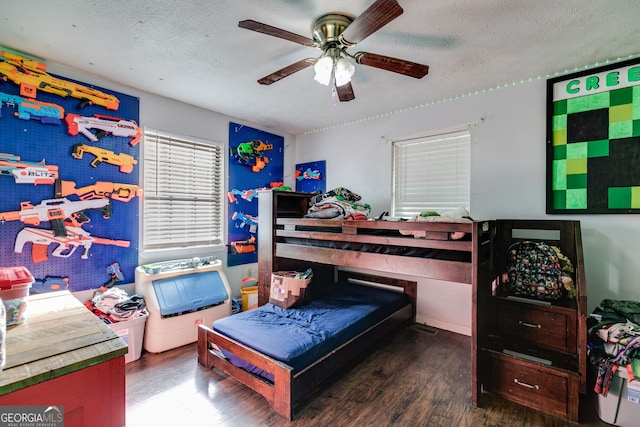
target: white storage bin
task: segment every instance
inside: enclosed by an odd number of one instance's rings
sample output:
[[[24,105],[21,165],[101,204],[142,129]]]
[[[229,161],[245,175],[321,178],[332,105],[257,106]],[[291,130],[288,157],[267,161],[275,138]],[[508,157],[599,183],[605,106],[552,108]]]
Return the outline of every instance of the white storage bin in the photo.
[[[636,379],[632,382],[628,382],[628,374],[625,366],[620,366],[613,378],[606,397],[594,392],[594,402],[599,418],[603,421],[621,427],[635,427],[639,425],[640,415],[640,379]]]
[[[146,321],[149,313],[145,313],[145,314],[134,319],[110,324],[110,328],[128,345],[128,352],[125,356],[125,362],[128,363],[139,359],[141,355]]]

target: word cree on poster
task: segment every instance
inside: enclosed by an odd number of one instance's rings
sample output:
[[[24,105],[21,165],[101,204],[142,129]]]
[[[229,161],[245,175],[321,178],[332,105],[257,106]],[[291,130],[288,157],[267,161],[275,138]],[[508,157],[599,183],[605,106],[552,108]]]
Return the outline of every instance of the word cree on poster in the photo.
[[[640,169],[637,164],[640,154],[640,61],[636,59],[554,78],[547,81],[547,213],[565,214],[570,213],[640,213]]]
[[[640,65],[635,66],[629,66],[613,71],[606,71],[575,78],[563,84],[554,85],[554,101],[565,99],[578,97],[590,94],[595,94],[637,85],[640,83]]]
[[[130,96],[50,74],[45,63],[23,54],[0,48],[0,183],[2,190],[0,201],[0,267],[25,266],[35,278],[32,293],[64,289],[75,291],[100,288],[111,279],[110,268],[117,263],[124,282],[132,282],[138,261],[138,218],[140,189],[138,185],[138,163],[141,128],[137,125],[139,113],[139,99]]]

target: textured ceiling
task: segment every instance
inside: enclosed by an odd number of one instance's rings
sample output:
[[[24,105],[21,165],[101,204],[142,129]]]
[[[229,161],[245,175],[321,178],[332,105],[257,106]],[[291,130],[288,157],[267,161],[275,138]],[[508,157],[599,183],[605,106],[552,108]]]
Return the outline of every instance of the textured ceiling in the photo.
[[[320,51],[267,35],[238,28],[237,21],[251,19],[309,37],[314,19],[328,12],[340,12],[355,17],[372,4],[374,0],[94,0],[1,0],[0,5],[0,45],[133,87],[293,134],[338,125],[506,84],[585,66],[640,53],[640,3],[636,0],[601,1],[595,0],[398,0],[404,11],[402,15],[354,47],[349,52],[366,51],[430,65],[430,73],[420,80],[358,64],[352,83],[356,100],[333,105],[330,89],[315,82],[310,67],[269,86],[259,85],[256,80],[303,58],[317,57]]]

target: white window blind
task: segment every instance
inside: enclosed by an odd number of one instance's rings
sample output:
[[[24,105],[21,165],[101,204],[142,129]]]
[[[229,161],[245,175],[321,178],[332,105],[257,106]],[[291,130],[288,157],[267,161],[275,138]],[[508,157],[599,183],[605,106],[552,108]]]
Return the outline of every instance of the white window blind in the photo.
[[[144,172],[143,250],[192,247],[197,246],[223,244],[224,157],[222,144],[211,141],[198,141],[185,137],[171,136],[145,129],[144,141],[143,168]]]
[[[465,131],[434,136],[393,142],[393,179],[392,216],[401,217],[410,217],[425,211],[437,211],[463,207],[470,211],[470,133]]]

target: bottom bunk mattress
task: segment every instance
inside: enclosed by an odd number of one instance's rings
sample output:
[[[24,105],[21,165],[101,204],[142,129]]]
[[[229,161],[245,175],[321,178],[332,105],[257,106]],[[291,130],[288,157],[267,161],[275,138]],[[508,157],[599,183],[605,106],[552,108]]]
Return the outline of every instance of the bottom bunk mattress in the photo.
[[[297,372],[407,305],[411,304],[410,299],[402,293],[385,289],[349,283],[339,283],[314,289],[313,299],[307,304],[294,308],[284,309],[269,303],[255,309],[217,320],[213,324],[214,330],[263,354],[287,364]],[[270,375],[236,357],[223,349],[219,350],[234,364],[254,373],[272,379]]]

